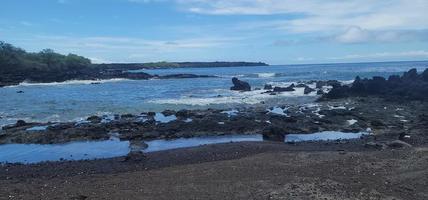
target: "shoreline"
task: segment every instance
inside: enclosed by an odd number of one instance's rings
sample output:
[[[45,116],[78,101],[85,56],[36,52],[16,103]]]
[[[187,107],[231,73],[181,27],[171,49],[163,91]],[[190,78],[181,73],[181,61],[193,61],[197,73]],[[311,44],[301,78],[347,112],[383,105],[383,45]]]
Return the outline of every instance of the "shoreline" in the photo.
[[[0,173],[0,193],[15,198],[68,198],[75,199],[134,198],[138,197],[148,199],[187,199],[192,191],[195,198],[209,198],[218,199],[227,196],[234,199],[259,199],[274,198],[278,193],[293,198],[314,198],[335,197],[334,199],[375,197],[380,198],[392,197],[407,199],[423,199],[428,195],[424,185],[428,172],[425,168],[428,164],[428,146],[398,149],[394,148],[381,150],[368,147],[357,141],[342,142],[286,144],[272,142],[248,142],[208,145],[197,147],[149,153],[141,160],[127,160],[123,157],[110,159],[62,162],[51,162],[29,165],[0,165],[0,169],[5,173]],[[255,183],[264,193],[254,194]],[[219,181],[228,188],[219,187]]]

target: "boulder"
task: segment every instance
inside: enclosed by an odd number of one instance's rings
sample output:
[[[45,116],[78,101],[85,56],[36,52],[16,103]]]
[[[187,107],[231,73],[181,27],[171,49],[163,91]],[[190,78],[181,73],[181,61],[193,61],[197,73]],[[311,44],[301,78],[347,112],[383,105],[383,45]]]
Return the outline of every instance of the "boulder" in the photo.
[[[23,120],[18,120],[15,125],[15,127],[20,127],[25,126],[28,124]]]
[[[421,79],[426,82],[428,82],[428,69],[424,69],[426,70],[421,74]]]
[[[300,83],[294,86],[297,88],[302,88],[307,87],[307,85],[303,83]]]
[[[390,148],[398,149],[399,148],[409,148],[413,146],[403,141],[399,140],[395,140],[395,141],[388,142],[386,145]]]
[[[318,90],[317,93],[317,95],[322,95],[326,93],[322,90]]]
[[[296,86],[293,84],[287,87],[276,87],[272,90],[275,92],[286,92],[295,91],[294,87]]]
[[[92,123],[100,123],[102,120],[102,118],[98,116],[91,116],[87,118],[87,121],[90,121]]]
[[[232,82],[234,86],[230,88],[231,90],[240,91],[251,91],[251,87],[248,82],[242,81],[235,77],[233,77],[232,80]]]
[[[307,86],[305,86],[304,90],[304,94],[308,94],[311,93],[315,91],[315,89],[313,89]]]
[[[383,121],[378,120],[373,120],[369,123],[373,126],[376,127],[382,127],[386,125],[382,122]]]
[[[404,73],[402,77],[402,80],[405,81],[412,81],[416,80],[418,76],[417,71],[418,70],[414,68],[410,70],[409,71]]]
[[[264,90],[272,90],[273,88],[271,84],[265,84],[264,86]]]
[[[284,142],[285,138],[285,131],[281,128],[274,126],[271,126],[264,128],[262,132],[263,138],[264,140],[271,141],[280,142]]]

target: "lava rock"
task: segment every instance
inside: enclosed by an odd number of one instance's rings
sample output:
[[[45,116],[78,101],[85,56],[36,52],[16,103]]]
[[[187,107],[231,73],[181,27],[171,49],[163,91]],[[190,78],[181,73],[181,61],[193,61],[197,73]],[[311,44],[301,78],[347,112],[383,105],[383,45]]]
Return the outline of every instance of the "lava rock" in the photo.
[[[264,90],[272,90],[273,88],[271,84],[265,84],[264,86]]]
[[[404,73],[401,77],[396,75],[390,76],[387,81],[384,77],[375,76],[371,79],[362,79],[357,76],[354,81],[351,87],[343,86],[333,86],[333,89],[329,93],[324,95],[321,99],[325,99],[344,98],[352,96],[373,96],[382,97],[389,100],[428,100],[428,69],[419,75],[418,74],[416,69],[412,69]],[[317,82],[317,87],[322,86],[321,82]]]
[[[251,91],[251,87],[249,83],[248,82],[242,81],[235,77],[233,77],[232,80],[232,82],[234,86],[230,88],[231,90],[240,91]]]
[[[92,123],[100,123],[102,120],[102,118],[98,116],[91,116],[87,118],[87,122],[88,121]]]
[[[262,132],[263,138],[264,140],[271,141],[280,142],[284,142],[285,138],[285,131],[281,128],[274,126],[271,126],[264,128]]]
[[[294,87],[296,86],[293,84],[289,85],[291,86],[285,87],[276,87],[272,90],[275,92],[286,92],[295,91]]]
[[[314,89],[313,89],[307,86],[305,86],[304,93],[304,94],[308,94],[313,92],[316,90]]]
[[[28,123],[23,120],[18,120],[15,125],[15,127],[20,127],[28,125],[26,124]]]
[[[388,142],[386,145],[391,148],[397,149],[400,148],[409,148],[413,146],[403,141],[399,140],[395,140],[395,141]]]

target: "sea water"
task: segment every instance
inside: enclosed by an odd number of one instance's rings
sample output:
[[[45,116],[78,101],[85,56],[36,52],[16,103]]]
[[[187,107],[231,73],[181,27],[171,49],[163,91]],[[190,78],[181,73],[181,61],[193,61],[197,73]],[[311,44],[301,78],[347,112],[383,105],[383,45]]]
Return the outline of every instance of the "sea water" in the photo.
[[[253,89],[262,88],[265,83],[281,86],[287,86],[293,82],[309,80],[339,80],[348,82],[358,76],[364,77],[381,76],[385,77],[395,74],[400,74],[412,68],[416,68],[420,71],[428,67],[428,62],[393,62],[389,63],[330,64],[308,65],[287,65],[243,67],[199,68],[158,69],[148,70],[139,70],[152,74],[165,75],[169,74],[186,73],[202,75],[214,75],[218,78],[173,79],[163,80],[156,79],[150,80],[134,80],[118,79],[97,81],[101,84],[90,84],[96,81],[69,81],[61,83],[46,83],[42,84],[24,83],[18,86],[0,88],[0,126],[13,123],[19,119],[42,122],[53,121],[79,121],[91,115],[105,115],[130,113],[135,114],[150,111],[158,112],[167,109],[194,109],[215,108],[229,110],[242,106],[250,106],[262,103],[267,106],[273,106],[284,103],[291,104],[310,103],[318,97],[314,94],[304,95],[303,91],[287,92],[278,95],[260,94],[265,90],[257,90],[249,92],[242,92],[230,91],[232,77],[237,77],[250,83]],[[18,94],[17,91],[24,91]]]

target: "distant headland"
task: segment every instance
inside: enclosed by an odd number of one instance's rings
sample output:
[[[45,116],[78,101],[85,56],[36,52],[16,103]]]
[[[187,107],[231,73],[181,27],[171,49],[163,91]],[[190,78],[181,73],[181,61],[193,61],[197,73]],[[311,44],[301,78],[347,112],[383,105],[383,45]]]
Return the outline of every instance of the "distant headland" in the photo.
[[[223,62],[217,61],[215,62],[162,62],[140,63],[122,63],[100,64],[95,64],[95,66],[100,67],[104,69],[120,69],[127,70],[148,69],[172,68],[195,68],[218,67],[229,67],[262,66],[269,66],[268,64],[261,62]]]
[[[210,76],[187,74],[180,74],[165,76],[161,76],[153,75],[142,72],[129,72],[129,70],[148,69],[173,68],[206,67],[227,67],[250,66],[268,66],[268,64],[260,62],[163,62],[141,63],[122,63],[100,64],[93,64],[90,59],[78,55],[72,54],[64,55],[57,53],[50,49],[46,49],[36,53],[28,52],[22,49],[7,43],[0,41],[0,87],[18,84],[25,81],[30,82],[61,82],[69,80],[93,80],[119,78],[134,79],[167,78],[185,78],[210,77]]]

